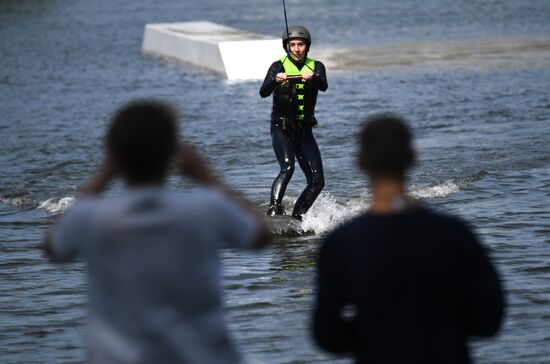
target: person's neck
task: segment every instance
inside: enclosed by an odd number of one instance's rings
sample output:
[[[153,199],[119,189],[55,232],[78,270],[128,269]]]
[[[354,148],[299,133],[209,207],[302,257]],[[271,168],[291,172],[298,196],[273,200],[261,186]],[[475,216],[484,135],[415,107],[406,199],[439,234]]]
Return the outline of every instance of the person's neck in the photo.
[[[304,65],[307,58],[307,54],[303,59],[295,59],[291,56],[289,56],[290,59],[293,64],[299,69],[301,69]]]
[[[410,201],[406,194],[404,186],[403,180],[395,177],[380,177],[372,180],[373,192],[373,200],[369,210],[370,212],[378,214],[391,214],[399,212],[405,209],[410,205]]]

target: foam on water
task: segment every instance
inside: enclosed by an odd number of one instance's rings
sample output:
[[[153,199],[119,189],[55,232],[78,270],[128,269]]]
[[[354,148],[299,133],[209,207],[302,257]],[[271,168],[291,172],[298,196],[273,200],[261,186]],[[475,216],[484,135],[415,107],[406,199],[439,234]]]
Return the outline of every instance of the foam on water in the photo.
[[[432,186],[418,187],[412,187],[409,192],[412,197],[417,199],[438,198],[444,198],[448,196],[453,193],[456,193],[460,191],[460,186],[456,182],[452,180],[448,180],[440,184]]]
[[[276,233],[287,233],[292,232],[303,233],[312,232],[316,234],[322,234],[347,221],[363,212],[370,206],[370,195],[366,192],[359,197],[348,200],[339,200],[329,192],[321,193],[312,207],[304,216],[301,225],[291,224]],[[482,179],[488,173],[483,170],[475,174],[448,180],[441,183],[427,186],[410,186],[409,193],[412,197],[417,199],[444,198],[459,191],[473,182]],[[62,213],[76,201],[74,196],[50,198],[39,202],[28,197],[12,198],[0,197],[0,203],[20,207],[37,205],[37,209],[43,210],[53,215]],[[287,206],[293,206],[295,202],[284,198]]]
[[[474,174],[463,177],[460,177],[447,180],[441,183],[429,186],[411,186],[409,193],[413,198],[421,199],[436,198],[444,198],[454,193],[458,192],[472,183],[481,179],[488,174],[486,171],[482,170]]]
[[[370,204],[370,195],[367,191],[358,198],[343,201],[338,199],[329,193],[322,193],[317,199],[310,210],[304,215],[303,220],[299,227],[303,232],[313,232],[316,234],[321,234],[327,232],[367,210]],[[409,195],[416,199],[445,198],[452,194],[457,193],[473,182],[477,181],[487,175],[487,172],[483,170],[472,175],[450,179],[438,184],[423,186],[412,186],[409,190]]]
[[[23,207],[30,206],[34,205],[37,202],[27,197],[9,198],[0,197],[0,203],[7,205],[18,207]]]
[[[69,197],[55,198],[51,198],[41,202],[37,208],[45,211],[52,214],[58,214],[63,213],[66,209],[72,205],[76,197],[70,196]]]
[[[312,231],[316,234],[320,234],[330,230],[359,214],[367,209],[369,205],[368,195],[346,201],[338,201],[335,197],[328,193],[322,193],[317,199],[310,210],[303,216],[303,220],[300,228],[305,232]]]

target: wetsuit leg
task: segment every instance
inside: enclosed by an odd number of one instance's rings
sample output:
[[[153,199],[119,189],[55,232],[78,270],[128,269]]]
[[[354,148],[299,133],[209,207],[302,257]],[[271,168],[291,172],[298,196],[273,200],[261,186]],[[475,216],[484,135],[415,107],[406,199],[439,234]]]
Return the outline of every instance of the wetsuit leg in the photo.
[[[306,187],[296,201],[293,211],[292,216],[301,220],[301,216],[307,212],[312,205],[323,188],[325,183],[322,161],[319,149],[310,127],[299,131],[301,135],[294,139],[294,150],[300,166],[306,177],[307,183]]]
[[[268,211],[268,215],[283,214],[282,201],[288,184],[293,174],[295,167],[295,155],[293,146],[286,131],[278,124],[272,123],[271,128],[272,143],[274,151],[280,167],[280,171],[273,184],[271,191],[270,206]]]

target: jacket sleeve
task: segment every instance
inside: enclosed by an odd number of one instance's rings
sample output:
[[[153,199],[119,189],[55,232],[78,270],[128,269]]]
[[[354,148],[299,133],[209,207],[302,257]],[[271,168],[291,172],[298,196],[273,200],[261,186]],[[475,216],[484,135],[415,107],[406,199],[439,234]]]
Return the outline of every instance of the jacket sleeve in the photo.
[[[345,265],[337,261],[337,256],[336,252],[330,251],[333,245],[330,236],[321,248],[317,264],[317,290],[314,310],[313,315],[313,322],[312,329],[315,342],[322,348],[327,351],[335,353],[345,353],[356,351],[355,344],[357,341],[357,322],[356,318],[345,319],[342,315],[342,311],[350,302],[349,295],[349,291],[346,284],[347,280],[343,275],[342,269]]]
[[[315,61],[315,71],[316,75],[312,80],[314,87],[323,92],[325,92],[328,88],[328,84],[325,67],[323,63],[318,61]]]
[[[468,266],[467,280],[466,327],[469,335],[484,337],[492,336],[497,333],[503,320],[505,305],[505,301],[503,295],[503,290],[498,275],[486,254],[474,235],[469,231],[465,231],[465,237],[468,248],[467,266]]]
[[[275,61],[269,69],[262,85],[259,92],[261,97],[265,98],[272,94],[275,89],[277,85],[276,79],[276,75],[279,73],[282,68],[282,63],[279,61]]]

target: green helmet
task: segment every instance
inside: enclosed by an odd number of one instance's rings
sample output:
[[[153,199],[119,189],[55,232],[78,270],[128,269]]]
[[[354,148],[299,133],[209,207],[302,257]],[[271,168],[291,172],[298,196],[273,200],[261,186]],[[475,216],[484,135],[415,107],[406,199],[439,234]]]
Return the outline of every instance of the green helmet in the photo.
[[[283,46],[286,50],[286,45],[290,39],[297,38],[303,39],[305,40],[308,47],[308,49],[311,44],[311,37],[310,33],[306,27],[302,26],[292,26],[288,27],[288,33],[285,31],[282,36]]]

